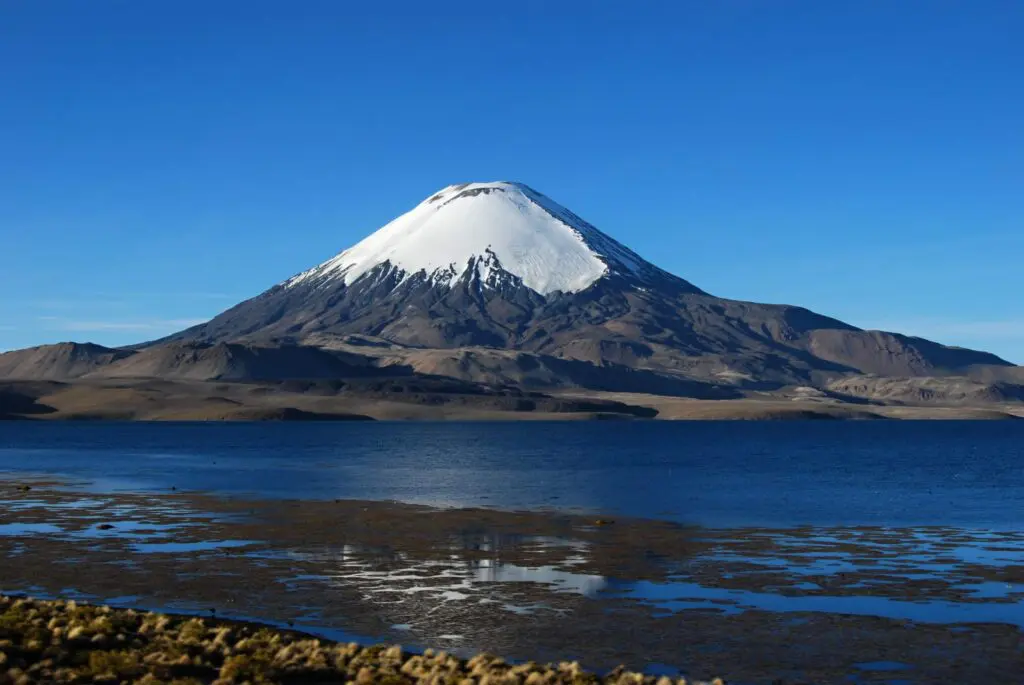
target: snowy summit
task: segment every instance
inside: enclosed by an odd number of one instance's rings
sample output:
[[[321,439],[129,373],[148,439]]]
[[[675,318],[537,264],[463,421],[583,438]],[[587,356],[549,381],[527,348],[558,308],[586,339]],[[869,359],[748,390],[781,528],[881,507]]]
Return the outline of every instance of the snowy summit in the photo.
[[[555,292],[572,293],[584,290],[608,273],[639,275],[654,267],[559,204],[523,184],[511,182],[465,183],[446,187],[354,246],[324,263],[285,282],[286,289],[300,284],[329,283],[341,279],[349,286],[381,265],[400,271],[403,280],[419,274],[438,284],[451,285],[475,270],[483,287],[501,284],[506,273],[518,278],[524,286],[544,296]]]

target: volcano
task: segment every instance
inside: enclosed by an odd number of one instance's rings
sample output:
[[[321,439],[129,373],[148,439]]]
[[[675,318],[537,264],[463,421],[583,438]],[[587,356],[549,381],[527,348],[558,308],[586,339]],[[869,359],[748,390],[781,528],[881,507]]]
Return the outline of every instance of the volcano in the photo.
[[[473,350],[473,355],[440,354],[444,368],[469,376],[486,374],[488,365],[519,366],[524,373],[551,360],[582,362],[623,375],[624,370],[752,388],[796,384],[821,385],[843,375],[920,376],[963,373],[977,366],[1012,366],[997,356],[888,332],[866,331],[797,306],[760,304],[714,297],[682,278],[657,267],[555,201],[519,182],[455,184],[440,190],[354,246],[199,325],[152,344],[173,342],[311,345],[324,347],[371,346],[412,350]]]

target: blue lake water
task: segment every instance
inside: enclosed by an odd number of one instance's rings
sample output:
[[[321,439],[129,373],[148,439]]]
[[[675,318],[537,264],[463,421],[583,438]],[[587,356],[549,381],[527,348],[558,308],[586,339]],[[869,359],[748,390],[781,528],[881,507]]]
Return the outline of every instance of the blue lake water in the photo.
[[[0,471],[67,476],[89,481],[97,490],[195,490],[276,498],[396,500],[445,506],[490,506],[509,509],[547,507],[676,520],[713,527],[817,525],[947,526],[980,529],[1020,530],[1024,523],[1024,422],[630,422],[610,423],[395,423],[280,424],[0,423]]]

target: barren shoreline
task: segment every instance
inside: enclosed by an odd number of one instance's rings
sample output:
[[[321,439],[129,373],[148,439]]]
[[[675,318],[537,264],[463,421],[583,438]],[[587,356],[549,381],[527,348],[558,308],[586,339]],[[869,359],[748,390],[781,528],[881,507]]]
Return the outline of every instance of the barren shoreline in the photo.
[[[769,394],[737,399],[697,399],[646,394],[593,391],[561,391],[548,394],[509,389],[467,394],[460,388],[393,385],[374,391],[335,387],[329,383],[270,384],[193,381],[127,380],[115,382],[0,381],[0,420],[69,421],[334,421],[371,420],[472,421],[663,420],[1012,420],[1024,417],[1022,405],[998,404],[979,406],[872,404]]]

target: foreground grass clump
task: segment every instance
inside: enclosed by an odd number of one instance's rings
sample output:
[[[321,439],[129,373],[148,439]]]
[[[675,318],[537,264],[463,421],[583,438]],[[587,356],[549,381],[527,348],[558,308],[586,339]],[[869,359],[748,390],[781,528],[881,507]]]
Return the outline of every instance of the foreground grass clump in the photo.
[[[0,596],[0,683],[162,683],[189,684],[346,682],[391,684],[426,683],[437,685],[635,684],[670,685],[687,681],[633,674],[618,670],[602,677],[584,672],[574,663],[513,665],[484,654],[465,661],[444,653],[427,651],[421,655],[406,654],[398,647],[333,644],[295,633],[250,624],[174,616],[59,601],[41,601]]]

